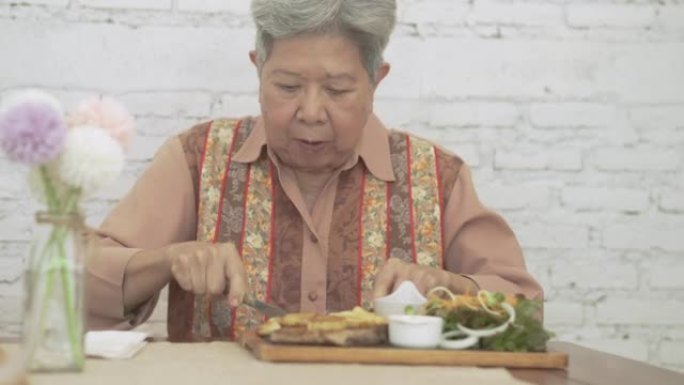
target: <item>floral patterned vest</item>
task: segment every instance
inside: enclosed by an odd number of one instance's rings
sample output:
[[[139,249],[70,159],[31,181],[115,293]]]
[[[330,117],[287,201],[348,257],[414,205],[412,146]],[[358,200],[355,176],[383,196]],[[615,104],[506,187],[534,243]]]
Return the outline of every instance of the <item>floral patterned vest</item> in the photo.
[[[357,305],[371,308],[374,279],[388,256],[423,265],[443,266],[443,212],[461,164],[460,159],[444,152],[428,142],[403,133],[391,132],[389,136],[391,159],[396,180],[387,183],[373,176],[360,160],[354,168],[340,173],[330,232],[344,236],[331,236],[328,258],[327,311],[345,310]],[[197,180],[197,240],[213,242],[231,242],[235,244],[243,260],[252,293],[259,300],[275,303],[289,311],[298,311],[301,297],[301,259],[303,220],[279,184],[274,167],[264,150],[258,160],[250,164],[233,162],[232,157],[242,145],[252,130],[254,119],[233,120],[221,119],[191,129],[189,135],[195,138],[188,147],[193,147],[199,161],[194,175]],[[170,285],[167,324],[170,341],[201,341],[237,338],[247,329],[263,321],[262,317],[249,307],[241,306],[231,311],[224,296],[195,295],[184,290],[173,280]]]

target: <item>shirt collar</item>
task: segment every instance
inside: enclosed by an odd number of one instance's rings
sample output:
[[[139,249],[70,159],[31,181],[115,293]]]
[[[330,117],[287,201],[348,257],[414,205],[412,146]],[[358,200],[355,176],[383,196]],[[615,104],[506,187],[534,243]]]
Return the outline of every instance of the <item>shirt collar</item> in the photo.
[[[354,165],[358,162],[358,158],[361,158],[368,169],[375,177],[381,180],[390,182],[395,180],[395,176],[392,168],[389,146],[389,132],[380,120],[373,114],[369,118],[367,123],[363,130],[363,134],[357,149],[356,159],[353,163]],[[251,163],[257,160],[261,155],[263,150],[266,146],[266,134],[262,117],[255,118],[249,118],[254,126],[251,132],[243,144],[233,157],[233,160],[239,163]]]

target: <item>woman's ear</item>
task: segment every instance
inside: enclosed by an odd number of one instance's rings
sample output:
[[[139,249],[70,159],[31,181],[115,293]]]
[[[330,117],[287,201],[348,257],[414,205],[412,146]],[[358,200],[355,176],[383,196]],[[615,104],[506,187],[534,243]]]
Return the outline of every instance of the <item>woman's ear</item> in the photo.
[[[250,61],[258,68],[257,54],[255,50],[251,50],[249,53]]]
[[[387,76],[390,71],[391,67],[389,63],[385,62],[383,62],[383,64],[379,67],[375,77],[375,87],[377,87],[383,79]]]

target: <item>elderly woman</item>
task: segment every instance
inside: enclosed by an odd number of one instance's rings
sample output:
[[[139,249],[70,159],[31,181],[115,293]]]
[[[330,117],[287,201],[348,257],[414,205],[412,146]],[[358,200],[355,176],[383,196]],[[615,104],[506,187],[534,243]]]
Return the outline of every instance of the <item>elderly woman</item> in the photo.
[[[259,78],[260,117],[218,119],[198,125],[167,141],[129,194],[115,207],[102,226],[100,255],[87,271],[91,328],[129,328],[144,322],[153,309],[161,289],[169,284],[168,334],[172,341],[198,341],[227,338],[260,320],[258,313],[241,303],[246,296],[278,305],[289,311],[327,312],[372,305],[373,298],[389,294],[401,281],[412,281],[424,292],[435,286],[445,286],[458,293],[474,292],[480,288],[541,298],[542,290],[526,270],[522,254],[513,233],[501,217],[483,207],[476,196],[469,169],[458,156],[409,134],[388,130],[373,113],[374,93],[391,69],[382,56],[395,22],[396,0],[252,0],[252,10],[257,29],[256,50],[249,53]]]

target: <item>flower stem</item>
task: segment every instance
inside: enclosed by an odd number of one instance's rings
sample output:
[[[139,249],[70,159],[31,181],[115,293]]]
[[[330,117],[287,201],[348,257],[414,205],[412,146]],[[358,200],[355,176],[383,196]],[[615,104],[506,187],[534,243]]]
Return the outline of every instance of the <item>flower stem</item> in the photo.
[[[44,185],[47,204],[50,212],[55,212],[59,211],[59,200],[51,178],[48,171],[47,166],[41,165],[39,168],[42,181],[43,185]]]
[[[69,270],[69,264],[64,247],[64,238],[67,231],[63,231],[60,235],[58,243],[60,259],[60,268],[62,276],[62,285],[65,301],[65,308],[67,319],[68,331],[71,343],[73,357],[78,367],[81,367],[84,359],[82,341],[79,337],[78,332],[78,320],[75,316],[76,307],[75,288],[71,281],[72,277]],[[80,189],[70,189],[65,200],[63,210],[68,214],[72,213],[80,197]],[[74,253],[79,252],[74,249]]]
[[[63,295],[63,305],[72,361],[76,368],[82,368],[84,360],[82,333],[83,320],[77,313],[78,289],[75,285],[70,269],[77,272],[77,255],[72,255],[74,262],[70,261],[65,246],[65,242],[69,232],[75,230],[69,228],[69,224],[53,223],[48,240],[35,263],[31,267],[39,276],[43,274],[43,266],[47,265],[47,279],[43,290],[38,289],[42,300],[37,320],[38,338],[42,338],[49,304],[54,292],[56,274],[61,275],[61,288]],[[47,167],[43,165],[39,169],[49,213],[58,216],[67,216],[75,214],[81,193],[80,188],[70,188],[63,196],[59,196]],[[76,241],[74,253],[79,253],[80,240]],[[80,229],[76,229],[76,238],[81,236]]]
[[[64,300],[64,313],[66,319],[72,357],[77,368],[81,368],[84,360],[82,341],[79,335],[79,329],[78,319],[75,314],[76,308],[76,291],[72,283],[72,278],[69,269],[69,262],[64,243],[69,230],[65,225],[56,225],[51,231],[49,239],[44,248],[40,259],[44,262],[47,257],[48,269],[48,275],[43,296],[43,301],[39,316],[38,328],[42,331],[45,325],[45,319],[50,298],[52,296],[56,270],[61,274],[62,291]],[[40,262],[37,267],[42,266],[43,262]],[[38,270],[39,275],[42,270]]]
[[[64,248],[64,244],[63,241],[58,243],[60,250],[60,268],[62,276],[62,288],[65,299],[65,304],[64,304],[66,312],[68,329],[72,350],[72,354],[77,367],[81,367],[83,362],[82,342],[78,333],[79,331],[78,319],[76,317],[76,303],[75,293],[76,289],[71,282],[71,275],[69,271],[69,265]]]

